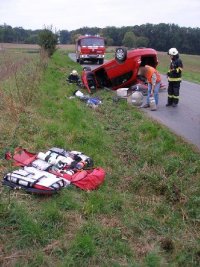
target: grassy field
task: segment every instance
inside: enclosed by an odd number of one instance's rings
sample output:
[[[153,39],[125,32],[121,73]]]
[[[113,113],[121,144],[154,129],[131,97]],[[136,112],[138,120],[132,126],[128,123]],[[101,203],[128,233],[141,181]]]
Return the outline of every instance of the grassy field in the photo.
[[[91,109],[78,99],[69,99],[77,86],[66,84],[66,78],[72,69],[81,70],[81,66],[71,61],[67,56],[67,50],[61,49],[52,57],[45,69],[39,72],[33,72],[34,66],[29,67],[29,73],[35,73],[32,78],[32,82],[38,78],[33,95],[33,88],[25,91],[24,83],[30,84],[23,75],[9,83],[4,81],[0,86],[1,99],[0,104],[0,125],[1,129],[0,142],[0,169],[1,177],[13,167],[3,157],[6,150],[12,150],[17,146],[21,146],[32,152],[46,151],[51,147],[60,147],[71,150],[79,150],[92,157],[96,166],[102,166],[106,171],[106,180],[98,190],[86,192],[72,186],[51,197],[40,197],[27,194],[22,191],[10,191],[0,184],[0,265],[5,266],[81,266],[135,266],[140,267],[173,266],[187,267],[200,265],[200,233],[199,229],[200,215],[200,154],[191,146],[162,126],[146,117],[144,113],[136,108],[128,105],[125,101],[113,102],[114,91],[99,90],[95,95],[101,97],[103,104],[97,109]],[[30,100],[24,105],[23,100],[28,98],[31,94]],[[5,107],[4,99],[10,100]]]
[[[0,69],[3,62],[4,64],[5,58],[10,58],[10,56],[16,60],[21,58],[22,54],[26,55],[27,58],[35,56],[35,54],[37,54],[39,47],[38,45],[22,44],[14,44],[10,43],[12,44],[0,44]],[[190,55],[180,54],[180,56],[183,62],[184,68],[183,75],[183,79],[186,80],[197,83],[200,83],[200,56],[198,55]],[[158,59],[159,61],[158,70],[163,74],[167,73],[169,65],[170,60],[169,57],[166,52],[158,52]],[[57,46],[58,50],[62,50],[68,52],[75,52],[75,45],[59,45]],[[106,54],[106,59],[110,59],[114,57],[114,55],[115,47],[110,46],[106,48],[107,53]],[[4,52],[3,54],[2,52],[3,50],[6,50],[6,57]]]
[[[39,51],[38,47],[34,45],[27,45],[21,46],[23,45],[9,44],[0,44],[0,81],[1,81],[8,78],[22,68],[27,64],[34,60],[37,60]]]
[[[200,56],[198,55],[190,55],[180,54],[180,58],[182,59],[183,63],[183,79],[186,80],[193,82],[200,83]],[[169,57],[166,53],[158,52],[158,56],[159,64],[158,68],[160,72],[164,74],[167,73],[169,65]]]

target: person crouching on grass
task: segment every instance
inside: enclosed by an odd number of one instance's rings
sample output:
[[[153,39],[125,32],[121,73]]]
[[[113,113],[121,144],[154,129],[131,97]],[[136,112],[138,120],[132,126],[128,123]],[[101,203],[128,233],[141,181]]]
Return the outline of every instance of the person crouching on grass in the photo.
[[[140,67],[139,70],[138,75],[144,76],[147,79],[148,87],[147,101],[145,105],[142,106],[142,108],[146,108],[150,107],[150,98],[152,95],[155,99],[156,107],[158,106],[159,92],[160,87],[161,83],[161,77],[159,73],[156,69],[151,66],[147,65],[143,66],[145,67]]]

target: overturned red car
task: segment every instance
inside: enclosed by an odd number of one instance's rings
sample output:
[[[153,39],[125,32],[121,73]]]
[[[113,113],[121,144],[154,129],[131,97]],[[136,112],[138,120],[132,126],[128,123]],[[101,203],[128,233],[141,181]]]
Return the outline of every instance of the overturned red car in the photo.
[[[147,90],[147,85],[146,81],[143,76],[138,75],[138,71],[141,66],[149,65],[156,68],[158,64],[157,52],[153,49],[149,48],[140,48],[128,50],[122,47],[118,47],[115,52],[115,58],[92,70],[87,67],[84,68],[81,77],[84,87],[86,87],[89,93],[93,92],[98,88],[102,88],[106,87],[115,90],[119,89],[117,88],[130,87],[136,84],[141,86],[142,91]],[[165,87],[162,84],[161,87]]]

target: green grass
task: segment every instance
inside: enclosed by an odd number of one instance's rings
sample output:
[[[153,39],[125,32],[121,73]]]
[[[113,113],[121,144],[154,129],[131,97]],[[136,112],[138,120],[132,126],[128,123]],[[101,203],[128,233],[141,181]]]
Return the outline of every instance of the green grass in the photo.
[[[20,145],[32,152],[44,151],[53,146],[62,147],[66,149],[82,151],[93,158],[95,165],[103,167],[106,171],[106,180],[97,191],[86,192],[74,187],[68,187],[52,197],[42,197],[30,195],[20,191],[10,191],[1,186],[0,205],[0,227],[2,255],[0,261],[1,265],[16,266],[144,266],[200,266],[200,256],[199,208],[200,200],[200,154],[194,150],[192,146],[186,143],[163,126],[147,118],[143,112],[131,106],[127,105],[126,101],[113,102],[114,91],[100,90],[94,94],[102,99],[103,103],[97,110],[91,109],[78,99],[69,99],[77,86],[67,84],[65,80],[70,71],[75,68],[80,72],[81,66],[71,62],[64,51],[58,51],[51,59],[42,81],[33,101],[21,118],[15,136],[15,143],[10,139],[9,132],[5,130],[0,137],[0,147],[4,151],[4,143],[9,148]],[[3,152],[0,162],[0,169],[2,176],[12,167],[3,158]]]
[[[182,59],[183,65],[183,79],[186,80],[193,82],[200,83],[200,56],[198,55],[190,55],[180,54],[180,58]],[[158,69],[161,73],[166,74],[168,70],[170,62],[169,56],[166,54],[168,53],[158,52],[158,58],[159,62]]]

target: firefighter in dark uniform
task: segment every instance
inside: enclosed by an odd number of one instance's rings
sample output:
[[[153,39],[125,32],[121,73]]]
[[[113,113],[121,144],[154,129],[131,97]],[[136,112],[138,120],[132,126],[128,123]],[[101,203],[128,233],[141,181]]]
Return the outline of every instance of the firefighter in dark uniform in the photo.
[[[67,80],[69,83],[74,83],[78,85],[80,84],[80,79],[77,71],[76,70],[72,70],[72,71],[68,77]]]
[[[169,71],[167,72],[168,80],[168,101],[166,105],[167,106],[171,106],[175,107],[178,105],[179,99],[179,95],[181,79],[183,66],[182,60],[179,58],[179,54],[177,49],[175,48],[171,48],[170,50],[169,48],[168,55],[170,56],[171,60]]]

